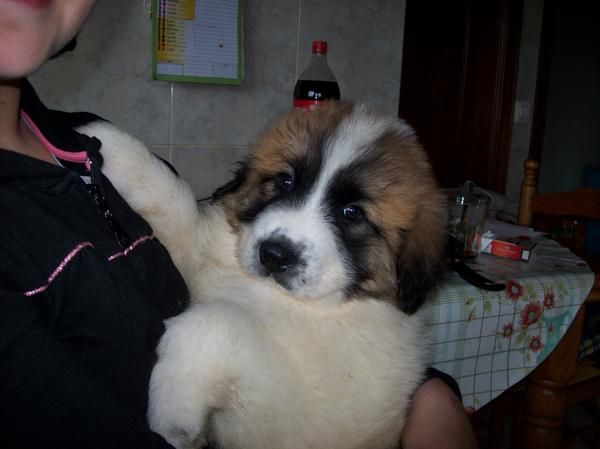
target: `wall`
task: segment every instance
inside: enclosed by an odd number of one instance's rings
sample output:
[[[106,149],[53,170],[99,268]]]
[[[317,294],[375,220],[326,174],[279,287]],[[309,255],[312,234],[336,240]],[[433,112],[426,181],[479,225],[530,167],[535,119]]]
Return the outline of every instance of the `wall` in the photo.
[[[47,64],[42,71],[32,77],[33,84],[49,107],[66,110],[85,110],[95,112],[144,141],[154,151],[172,162],[182,176],[190,182],[198,198],[206,196],[229,178],[233,164],[247,155],[249,146],[269,120],[290,108],[292,91],[297,77],[310,59],[310,42],[315,39],[327,40],[329,44],[329,63],[339,80],[342,98],[366,102],[385,113],[396,114],[400,82],[405,0],[263,0],[245,3],[245,79],[241,87],[161,82],[151,80],[151,20],[145,12],[146,1],[101,0],[80,36],[77,50]]]
[[[559,191],[572,190],[582,186],[585,167],[591,165],[600,167],[600,29],[600,4],[596,2],[585,3],[585,8],[581,2],[571,3],[556,1],[556,8],[554,18],[554,36],[551,57],[551,67],[549,75],[548,99],[539,184],[539,191]]]
[[[531,115],[533,111],[537,75],[544,0],[525,0],[524,5],[517,78],[516,101],[529,104]],[[511,204],[518,205],[519,199],[521,182],[524,174],[523,163],[528,158],[532,124],[531,119],[519,121],[512,124],[511,147],[507,177],[506,190],[506,197]]]

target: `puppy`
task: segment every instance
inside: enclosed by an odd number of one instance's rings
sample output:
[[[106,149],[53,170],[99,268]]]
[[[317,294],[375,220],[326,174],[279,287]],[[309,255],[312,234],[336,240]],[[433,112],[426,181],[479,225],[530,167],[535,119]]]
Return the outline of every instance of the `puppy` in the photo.
[[[169,251],[189,286],[193,303],[186,312],[167,321],[151,380],[148,417],[151,427],[179,449],[212,445],[228,449],[360,449],[392,448],[398,445],[411,395],[421,381],[426,361],[426,339],[419,308],[434,285],[443,254],[444,207],[425,154],[409,125],[394,117],[381,117],[361,106],[335,102],[311,112],[293,111],[280,119],[264,132],[233,180],[215,192],[213,203],[198,210],[190,187],[136,141],[105,123],[88,126],[80,130],[103,141],[104,172],[132,207],[144,217]]]

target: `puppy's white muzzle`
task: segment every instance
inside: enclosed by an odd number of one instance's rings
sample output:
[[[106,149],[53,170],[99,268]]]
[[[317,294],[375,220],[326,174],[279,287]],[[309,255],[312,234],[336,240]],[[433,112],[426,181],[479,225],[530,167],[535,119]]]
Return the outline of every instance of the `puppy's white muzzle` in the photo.
[[[278,208],[264,210],[253,223],[245,226],[244,235],[240,240],[240,253],[242,266],[249,274],[264,277],[268,277],[295,296],[308,299],[317,299],[344,290],[349,278],[345,261],[333,229],[319,212],[306,209]]]

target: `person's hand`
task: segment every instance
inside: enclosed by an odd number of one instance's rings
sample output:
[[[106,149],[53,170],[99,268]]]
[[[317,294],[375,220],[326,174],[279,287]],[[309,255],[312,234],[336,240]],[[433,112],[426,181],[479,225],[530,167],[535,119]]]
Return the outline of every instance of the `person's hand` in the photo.
[[[469,418],[458,397],[446,383],[436,377],[427,381],[419,387],[414,397],[413,402],[408,414],[402,437],[402,448],[409,449],[477,449],[478,445]]]

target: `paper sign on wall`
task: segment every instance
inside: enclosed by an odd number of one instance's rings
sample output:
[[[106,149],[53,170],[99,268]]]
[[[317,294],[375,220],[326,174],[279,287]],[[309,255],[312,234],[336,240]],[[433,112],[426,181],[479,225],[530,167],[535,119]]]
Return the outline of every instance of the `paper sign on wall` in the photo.
[[[198,82],[240,85],[243,78],[244,69],[243,62],[242,0],[153,0],[153,77],[160,80]]]

